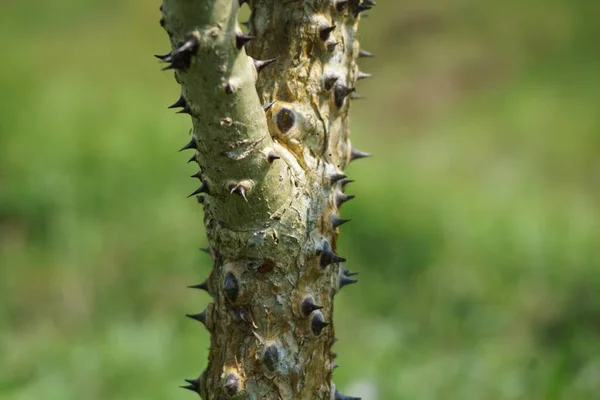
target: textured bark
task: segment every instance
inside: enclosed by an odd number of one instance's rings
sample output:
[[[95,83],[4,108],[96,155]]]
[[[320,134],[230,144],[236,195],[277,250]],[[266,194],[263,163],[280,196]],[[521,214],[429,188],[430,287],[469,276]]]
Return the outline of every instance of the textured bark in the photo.
[[[203,399],[344,399],[332,383],[334,330],[332,323],[334,296],[341,286],[355,282],[340,263],[346,260],[336,255],[338,228],[345,221],[339,217],[341,204],[353,197],[342,192],[348,182],[342,172],[350,160],[367,155],[351,150],[348,125],[349,96],[356,80],[362,78],[355,63],[360,53],[356,33],[360,13],[373,2],[318,0],[250,0],[249,32],[244,36],[237,22],[238,0],[163,0],[161,24],[170,36],[173,51],[160,57],[174,71],[183,95],[174,105],[192,116],[193,128],[191,140],[184,148],[195,151],[191,160],[199,163],[201,187],[193,193],[204,206],[204,219],[214,267],[206,282],[195,287],[208,291],[214,299],[203,312],[189,316],[205,324],[212,335],[208,365],[198,379],[188,380],[187,388],[199,393]]]

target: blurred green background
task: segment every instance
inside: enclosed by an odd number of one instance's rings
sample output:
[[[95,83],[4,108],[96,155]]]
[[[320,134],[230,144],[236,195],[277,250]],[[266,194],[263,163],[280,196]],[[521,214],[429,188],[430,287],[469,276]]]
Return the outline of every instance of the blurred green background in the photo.
[[[353,138],[358,148],[377,156],[353,163],[348,170],[357,199],[345,206],[344,216],[354,220],[342,229],[340,253],[348,258],[347,268],[360,271],[360,284],[345,289],[336,299],[337,362],[335,381],[347,393],[355,386],[376,387],[379,399],[600,399],[600,2],[588,0],[477,1],[473,0],[381,0],[360,28],[363,47],[378,56],[359,63],[377,78],[358,83],[358,92],[368,98],[351,103]],[[158,0],[110,1],[48,0],[30,3],[6,2],[0,15],[0,266],[0,399],[20,400],[121,399],[188,399],[194,396],[176,388],[184,379],[196,376],[206,365],[208,338],[206,331],[182,316],[202,309],[210,297],[183,288],[203,280],[210,268],[208,257],[196,249],[206,245],[200,206],[185,196],[195,188],[193,165],[177,149],[185,143],[191,121],[166,109],[180,93],[171,73],[163,72],[152,54],[165,52],[169,41],[159,26]]]

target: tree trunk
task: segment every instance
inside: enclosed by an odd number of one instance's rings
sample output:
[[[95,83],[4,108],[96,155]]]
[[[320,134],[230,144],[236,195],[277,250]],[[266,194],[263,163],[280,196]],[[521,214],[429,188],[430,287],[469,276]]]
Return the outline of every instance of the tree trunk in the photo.
[[[206,290],[214,299],[202,313],[187,315],[203,323],[212,334],[208,367],[186,386],[204,399],[346,399],[332,384],[334,331],[332,323],[334,294],[344,285],[356,282],[340,263],[346,260],[336,254],[338,226],[347,221],[340,218],[340,205],[354,197],[343,192],[348,181],[342,171],[350,161],[368,155],[351,149],[347,118],[350,97],[356,80],[369,76],[358,71],[355,61],[362,53],[356,40],[359,15],[375,2],[362,0],[250,0],[249,32],[243,35],[237,21],[238,0],[163,0],[161,24],[171,37],[172,52],[158,56],[174,74],[183,91],[180,99],[173,106],[192,116],[193,134],[185,148],[195,152],[190,160],[199,163],[200,188],[193,193],[204,208],[204,221],[215,267],[206,281],[193,287]]]

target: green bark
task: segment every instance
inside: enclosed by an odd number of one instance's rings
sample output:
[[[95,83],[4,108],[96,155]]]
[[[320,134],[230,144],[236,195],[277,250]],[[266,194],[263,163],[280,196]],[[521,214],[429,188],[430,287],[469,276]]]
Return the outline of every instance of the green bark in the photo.
[[[205,284],[198,286],[210,292],[214,300],[203,313],[190,316],[205,324],[212,335],[208,365],[197,380],[190,380],[188,388],[199,393],[203,399],[342,399],[331,380],[334,365],[331,349],[334,342],[333,299],[340,286],[355,282],[344,274],[336,248],[341,204],[353,197],[343,193],[346,182],[342,171],[351,159],[365,155],[351,150],[347,117],[350,93],[359,74],[355,61],[360,56],[356,33],[360,11],[366,5],[353,1],[296,1],[254,0],[249,2],[252,13],[249,23],[251,37],[242,36],[237,20],[238,2],[230,0],[163,0],[161,23],[170,36],[173,52],[160,57],[175,71],[175,77],[182,89],[182,98],[178,105],[191,115],[193,126],[191,142],[184,147],[195,152],[193,159],[199,164],[202,184],[197,193],[204,207],[204,219],[214,267]],[[275,101],[266,112],[261,106]],[[272,63],[254,61],[275,59]]]

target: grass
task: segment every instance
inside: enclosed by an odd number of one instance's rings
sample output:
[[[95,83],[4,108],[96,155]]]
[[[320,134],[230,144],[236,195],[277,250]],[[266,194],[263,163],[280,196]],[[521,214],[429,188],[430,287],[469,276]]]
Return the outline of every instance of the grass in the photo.
[[[360,271],[360,284],[351,287],[336,300],[336,352],[340,355],[334,380],[347,392],[357,381],[377,387],[381,399],[593,399],[600,393],[600,283],[599,133],[600,57],[595,49],[597,4],[585,1],[481,2],[454,0],[442,3],[431,1],[381,2],[363,24],[362,43],[379,57],[361,61],[362,69],[377,76],[357,89],[369,99],[352,103],[353,137],[359,148],[377,155],[350,167],[356,199],[344,211],[352,220],[341,235],[341,253],[350,260],[348,268]],[[158,6],[141,1],[95,5],[55,0],[40,8],[14,3],[1,18],[0,41],[5,55],[0,71],[0,308],[0,399],[139,399],[188,398],[175,387],[205,367],[209,337],[182,314],[201,309],[209,297],[181,289],[201,281],[209,272],[208,258],[195,249],[206,244],[200,209],[184,196],[194,188],[187,176],[195,172],[176,151],[185,141],[190,121],[164,109],[179,95],[176,85],[151,57],[168,45],[158,25]]]

